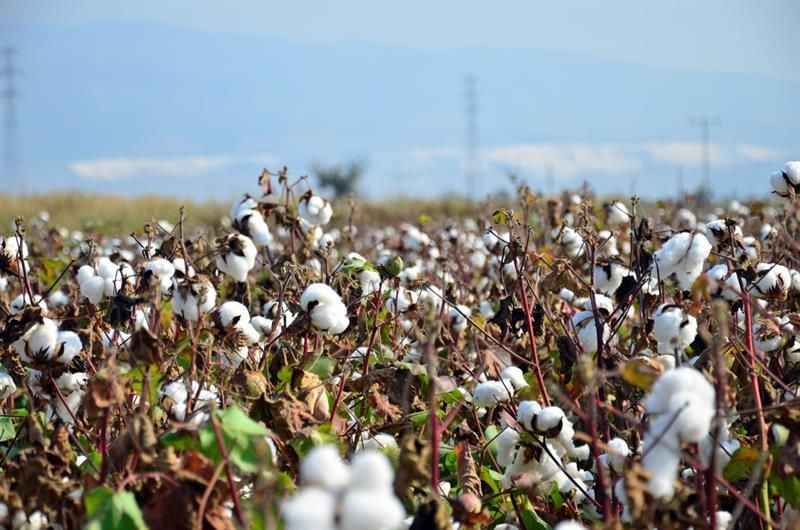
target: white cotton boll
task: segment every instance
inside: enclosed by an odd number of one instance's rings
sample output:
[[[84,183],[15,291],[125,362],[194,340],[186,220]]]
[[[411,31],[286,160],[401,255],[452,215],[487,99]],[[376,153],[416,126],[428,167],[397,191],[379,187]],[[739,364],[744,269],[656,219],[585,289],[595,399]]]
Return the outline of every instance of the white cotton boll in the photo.
[[[162,386],[160,393],[162,397],[168,397],[176,403],[185,403],[188,399],[188,392],[186,386],[183,381],[178,380]]]
[[[391,434],[385,433],[377,433],[371,436],[366,430],[362,435],[359,446],[361,450],[376,450],[389,451],[391,452],[399,450],[398,444],[395,438]]]
[[[145,264],[145,270],[149,271],[159,279],[165,279],[163,278],[171,279],[175,273],[175,266],[169,261],[161,257],[157,257]]]
[[[76,277],[77,281],[79,285],[81,284],[90,278],[96,275],[95,271],[93,267],[89,265],[82,265],[78,270]]]
[[[242,346],[238,348],[230,351],[221,352],[220,357],[220,363],[226,370],[236,370],[249,356],[249,348],[246,346]]]
[[[630,221],[631,215],[627,207],[624,203],[617,201],[607,206],[607,224],[611,227],[615,227],[628,224]]]
[[[337,449],[333,446],[324,445],[313,448],[302,461],[300,467],[300,477],[304,485],[317,486],[333,492],[338,491],[346,487],[350,479],[350,471],[345,463],[341,458]]]
[[[607,450],[608,460],[614,470],[618,473],[622,473],[626,459],[630,454],[630,450],[627,444],[623,439],[616,437],[609,441],[607,445]]]
[[[258,329],[253,326],[251,322],[246,322],[236,326],[236,328],[241,335],[245,337],[248,345],[253,345],[258,343],[261,339],[262,335]]]
[[[576,258],[580,256],[584,253],[585,247],[583,238],[576,231],[569,227],[564,227],[561,231],[561,244],[567,256],[571,258]]]
[[[515,281],[518,277],[516,267],[513,261],[508,263],[503,266],[502,271],[503,275],[510,281]]]
[[[81,372],[75,373],[65,373],[56,379],[56,384],[61,390],[71,392],[77,390],[86,386],[89,378],[87,373]]]
[[[80,293],[82,298],[86,298],[91,304],[96,305],[100,303],[105,296],[105,288],[106,280],[100,276],[93,276],[80,283]]]
[[[609,258],[620,255],[617,246],[617,239],[610,230],[601,230],[598,235],[599,244],[597,248],[597,256]]]
[[[598,311],[604,311],[609,315],[613,312],[614,308],[614,304],[612,299],[605,295],[599,293],[595,293],[595,304]],[[588,297],[583,300],[582,308],[587,311],[592,311],[592,302],[590,297]]]
[[[677,228],[683,230],[692,230],[696,227],[697,223],[697,219],[695,214],[689,210],[685,208],[681,208],[676,215]]]
[[[409,310],[418,300],[418,295],[416,291],[411,290],[401,287],[399,289],[391,290],[388,294],[386,305],[387,309],[393,313],[403,313]]]
[[[174,313],[187,321],[195,321],[199,320],[200,316],[207,313],[214,307],[216,300],[216,290],[209,281],[205,280],[201,282],[191,283],[178,286],[174,291],[172,301]]]
[[[58,326],[52,319],[44,318],[41,323],[36,324],[30,328],[15,344],[15,349],[23,361],[27,362],[31,362],[35,359],[42,360],[50,360],[56,355],[56,343],[58,336]]]
[[[728,530],[733,518],[731,513],[726,511],[717,511],[715,515],[717,528],[719,530]]]
[[[76,390],[66,394],[63,401],[59,398],[54,399],[54,412],[62,422],[71,425],[74,423],[73,417],[77,414],[78,409],[80,408],[84,393],[82,390]]]
[[[327,303],[314,306],[310,313],[312,325],[320,332],[331,335],[336,335],[345,331],[349,325],[349,319],[347,315],[347,307],[341,302]]]
[[[9,311],[11,315],[16,315],[22,312],[26,306],[30,306],[32,305],[30,296],[26,293],[24,293],[17,296],[11,303],[9,307]],[[34,295],[35,306],[37,306],[46,314],[48,309],[47,304],[38,296]]]
[[[248,309],[241,303],[234,301],[226,301],[217,310],[217,314],[221,325],[225,328],[232,326],[237,326],[246,323],[250,321],[250,315]]]
[[[250,319],[249,325],[262,337],[267,337],[272,333],[273,320],[266,318],[262,316],[255,316]]]
[[[114,297],[118,292],[121,287],[122,283],[121,279],[109,278],[105,278],[103,284],[103,293],[105,297]]]
[[[457,333],[463,332],[468,326],[472,311],[467,305],[459,305],[458,306],[449,308],[448,313],[453,331]]]
[[[507,385],[500,381],[486,381],[477,385],[473,393],[473,402],[476,408],[486,408],[491,407],[503,402],[510,400],[513,395],[514,391],[513,387],[510,382]]]
[[[566,288],[562,288],[559,293],[559,297],[563,300],[568,303],[570,303],[575,299],[575,295],[574,292]]]
[[[670,304],[663,304],[657,308],[654,318],[654,332],[658,345],[658,353],[667,354],[685,350],[695,340],[697,333],[697,322],[695,318],[684,311],[681,307]]]
[[[224,256],[217,256],[216,261],[216,265],[219,270],[233,279],[238,282],[245,282],[248,274],[252,267],[248,259],[247,258],[233,254],[228,254]]]
[[[477,269],[482,269],[485,265],[487,261],[487,256],[484,252],[478,251],[474,251],[476,252],[471,253],[469,257],[469,262],[472,268]]]
[[[586,530],[586,527],[578,521],[569,520],[571,521],[563,521],[557,524],[554,530]]]
[[[337,293],[329,286],[323,283],[312,283],[306,287],[300,298],[300,305],[304,311],[309,311],[309,307],[317,304],[321,305],[326,304],[341,303],[341,299]]]
[[[754,282],[752,292],[755,296],[784,298],[788,293],[788,291],[792,284],[792,278],[788,268],[782,265],[770,263],[759,263],[756,267],[756,271],[758,279]]]
[[[792,190],[796,193],[800,185],[800,161],[787,161],[782,170],[772,174],[770,181],[775,193],[783,197],[789,197]]]
[[[402,526],[406,515],[402,504],[392,493],[357,490],[347,491],[341,502],[340,509],[340,530],[399,530]]]
[[[362,295],[367,296],[377,292],[381,285],[381,279],[380,274],[376,271],[364,269],[360,272],[358,276],[359,283]]]
[[[356,453],[352,460],[350,468],[350,481],[349,490],[351,491],[356,489],[361,490],[391,493],[394,479],[394,471],[388,459],[384,454],[377,450],[370,449],[360,451]]]
[[[501,372],[501,378],[505,380],[510,380],[515,390],[521,390],[529,385],[525,379],[523,371],[519,367],[511,365],[505,368]]]
[[[495,311],[493,306],[491,302],[486,300],[480,302],[479,308],[479,312],[481,316],[488,320],[493,318],[495,315]]]
[[[252,197],[247,193],[242,199],[234,203],[231,207],[229,214],[230,218],[233,220],[237,219],[241,214],[243,212],[256,209],[258,207],[258,203],[256,199]]]
[[[504,468],[512,464],[514,457],[517,444],[520,438],[519,434],[513,429],[509,427],[505,427],[498,435],[495,439],[496,457],[498,465]],[[519,409],[518,411],[518,418],[519,416]]]
[[[673,436],[664,436],[654,445],[655,441],[645,436],[645,450],[642,462],[645,469],[650,472],[651,477],[648,483],[648,489],[653,496],[660,499],[671,499],[674,494],[674,489],[680,462],[680,446]],[[656,421],[663,430],[665,426]]]
[[[791,288],[796,292],[800,292],[800,271],[794,270],[790,270],[791,282]]]
[[[254,244],[258,247],[268,246],[273,243],[274,239],[269,228],[260,212],[256,210],[243,210],[236,218],[236,222],[244,234],[251,238]]]
[[[70,301],[69,297],[61,290],[55,290],[51,292],[47,299],[48,304],[54,307],[62,307],[67,305]]]
[[[21,249],[22,259],[26,259],[29,255],[29,250],[26,242],[23,239],[21,247],[19,246],[19,240],[15,234],[11,234],[5,238],[0,238],[0,249],[7,258],[11,260],[15,260],[19,259]]]
[[[535,401],[528,400],[520,402],[517,408],[517,420],[526,430],[531,431],[534,429],[533,420],[541,411],[542,409],[541,405]]]
[[[194,269],[190,264],[187,272],[187,266],[184,259],[179,257],[173,258],[172,264],[174,268],[175,274],[180,273],[184,276],[189,278],[194,277],[196,273]]]
[[[652,274],[663,280],[674,275],[682,290],[688,290],[702,272],[703,264],[710,254],[712,246],[708,239],[702,234],[694,234],[686,232],[682,232],[672,236],[661,248],[653,254]]]
[[[505,247],[511,239],[511,235],[510,232],[496,233],[497,232],[487,230],[482,237],[484,245],[488,250],[493,251]]]
[[[0,368],[0,400],[4,400],[16,392],[17,388],[13,379],[3,368]]]
[[[300,203],[299,208],[300,216],[310,224],[323,226],[328,224],[332,218],[333,212],[331,205],[321,197],[317,195],[313,195],[306,201]]]
[[[729,301],[735,301],[741,299],[741,288],[739,282],[739,275],[735,272],[729,275],[727,265],[723,264],[719,264],[709,269],[706,274],[711,281],[713,287],[712,291],[715,296],[720,296]],[[743,279],[742,284],[747,285]]]
[[[288,530],[331,530],[335,527],[334,523],[336,507],[336,499],[330,492],[314,487],[302,487],[291,497],[281,503],[281,514]]]
[[[596,322],[592,311],[583,311],[575,314],[572,318],[572,323],[576,330],[580,346],[584,353],[596,353],[598,348]],[[609,340],[611,332],[610,328],[604,323],[602,323],[602,338],[604,342]]]
[[[625,276],[630,274],[629,269],[620,263],[615,261],[611,261],[605,264],[595,266],[593,274],[594,284],[596,290],[607,295],[613,295],[620,286]]]
[[[118,267],[109,257],[103,256],[97,259],[96,266],[97,275],[107,279],[113,279],[117,275]]]
[[[75,357],[78,356],[83,347],[82,343],[79,337],[75,332],[69,331],[60,331],[57,336],[55,350],[58,355],[56,360],[60,363],[65,364],[70,364]]]
[[[535,428],[540,432],[546,432],[555,429],[559,424],[564,422],[565,418],[563,410],[559,407],[551,406],[542,409],[537,415],[535,423]]]

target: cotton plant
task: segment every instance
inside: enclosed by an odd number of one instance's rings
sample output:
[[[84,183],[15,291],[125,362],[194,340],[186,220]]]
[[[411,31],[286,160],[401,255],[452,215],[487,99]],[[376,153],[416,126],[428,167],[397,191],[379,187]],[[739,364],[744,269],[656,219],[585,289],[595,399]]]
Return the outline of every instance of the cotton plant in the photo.
[[[219,392],[215,386],[206,384],[201,386],[200,382],[193,380],[188,388],[184,380],[177,380],[163,384],[159,391],[162,405],[173,420],[181,422],[186,422],[198,427],[209,420],[211,405],[219,403]],[[191,389],[192,409],[188,410],[190,394],[188,389]]]
[[[188,322],[197,322],[204,315],[210,312],[214,307],[216,303],[217,292],[214,286],[208,279],[202,278],[197,278],[182,281],[178,283],[173,291],[172,302],[172,307],[173,313]]]
[[[783,169],[771,174],[770,181],[774,193],[780,197],[785,198],[794,197],[800,193],[800,161],[789,161],[784,164]]]
[[[323,226],[329,223],[333,215],[333,210],[331,204],[318,195],[312,195],[300,201],[300,206],[299,211],[301,218],[311,225],[318,226]]]
[[[400,530],[403,526],[406,511],[393,492],[394,472],[388,459],[380,451],[368,449],[357,452],[349,465],[342,460],[334,446],[318,446],[310,451],[300,463],[300,486],[294,495],[284,501],[281,506],[281,514],[287,530],[307,530],[312,528],[322,530]]]
[[[242,337],[244,344],[238,343],[233,347],[221,353],[220,358],[225,367],[234,370],[240,366],[242,362],[249,357],[249,347],[260,342],[267,329],[262,328],[260,321],[256,322],[260,329],[253,325],[249,311],[243,304],[235,301],[226,301],[215,310],[215,319],[218,325],[226,335],[234,334],[238,337]]]
[[[94,305],[101,303],[105,298],[112,297],[121,292],[126,285],[131,285],[136,277],[135,271],[127,262],[115,263],[108,257],[103,256],[97,259],[94,266],[88,264],[82,266],[78,269],[76,277],[80,290],[81,297],[87,300]]]
[[[685,311],[681,306],[673,304],[662,304],[656,310],[653,318],[654,322],[653,331],[657,344],[657,350],[659,354],[681,354],[693,343],[697,335],[697,321],[695,317]]]

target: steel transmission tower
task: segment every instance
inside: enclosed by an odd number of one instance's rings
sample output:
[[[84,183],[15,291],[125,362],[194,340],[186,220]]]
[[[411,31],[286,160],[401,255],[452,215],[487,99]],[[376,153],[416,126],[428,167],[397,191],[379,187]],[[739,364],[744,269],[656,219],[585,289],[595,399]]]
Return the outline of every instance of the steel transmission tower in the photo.
[[[15,75],[20,72],[14,67],[14,59],[16,50],[10,47],[2,49],[3,65],[0,71],[0,78],[5,80],[4,87],[0,95],[4,103],[4,125],[3,168],[4,178],[0,180],[4,184],[8,186],[15,185],[17,177],[16,136],[17,123],[16,106],[16,99],[17,93],[15,83]]]
[[[476,78],[472,75],[467,75],[465,79],[465,90],[466,104],[465,108],[466,120],[466,137],[465,168],[466,192],[470,198],[475,198],[476,190],[476,182],[478,175],[479,166],[478,161],[478,148],[477,103]]]

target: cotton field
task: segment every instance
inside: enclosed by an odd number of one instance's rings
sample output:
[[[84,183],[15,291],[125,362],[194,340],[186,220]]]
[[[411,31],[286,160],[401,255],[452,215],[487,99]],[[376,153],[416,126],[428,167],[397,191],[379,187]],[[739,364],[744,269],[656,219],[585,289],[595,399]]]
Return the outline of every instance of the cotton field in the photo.
[[[312,189],[306,179],[266,172],[217,225],[196,224],[183,208],[168,220],[146,219],[135,233],[76,232],[52,224],[46,215],[16,221],[0,240],[0,309],[3,347],[0,374],[0,527],[12,529],[124,528],[342,530],[724,529],[800,529],[800,162],[790,163],[753,181],[763,199],[706,205],[599,198],[587,191],[545,197],[523,186],[513,198],[476,216],[435,220],[423,217],[384,227],[353,215],[354,205],[335,204]]]

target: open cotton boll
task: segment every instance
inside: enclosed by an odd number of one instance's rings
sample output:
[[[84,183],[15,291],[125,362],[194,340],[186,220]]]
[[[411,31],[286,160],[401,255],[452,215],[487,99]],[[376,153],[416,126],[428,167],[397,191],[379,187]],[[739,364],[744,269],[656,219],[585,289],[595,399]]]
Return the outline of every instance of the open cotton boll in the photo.
[[[631,215],[626,205],[622,202],[616,201],[606,206],[607,220],[608,226],[615,227],[628,224],[631,218]]]
[[[47,299],[47,303],[52,306],[56,308],[66,306],[70,301],[69,297],[61,290],[58,289],[51,292]]]
[[[584,353],[596,353],[598,348],[597,333],[596,327],[597,325],[592,311],[582,311],[575,314],[572,318],[572,323],[577,333],[579,343]],[[604,342],[608,341],[611,335],[611,330],[604,322],[601,323],[602,329],[602,338]]]
[[[256,247],[250,238],[242,234],[236,233],[232,233],[227,236],[218,247],[218,254],[216,258],[216,263],[217,269],[226,274],[238,282],[246,282],[248,272],[254,268],[256,259],[258,252]]]
[[[644,439],[644,449],[642,461],[642,466],[651,474],[648,484],[648,491],[655,497],[661,499],[671,499],[674,494],[675,483],[679,469],[681,449],[678,439],[672,435],[666,435],[657,439],[658,433],[668,428],[668,423],[662,420],[653,423]]]
[[[323,489],[315,487],[302,487],[292,496],[281,503],[281,514],[286,526],[286,530],[310,530],[314,529],[325,530],[333,530],[335,526],[336,499],[333,494]]]
[[[34,295],[35,304],[31,302],[31,299],[27,292],[19,295],[13,300],[9,306],[9,311],[11,315],[16,315],[22,312],[25,307],[35,305],[39,307],[45,315],[48,309],[47,305],[43,299],[38,296]]]
[[[78,356],[83,347],[80,337],[74,331],[60,331],[57,336],[55,351],[57,356],[56,360],[60,363],[66,365],[70,364],[75,357]]]
[[[773,192],[782,197],[787,198],[794,194],[800,193],[800,161],[787,161],[782,170],[772,174],[770,178],[770,182],[773,188]]]
[[[756,267],[757,280],[753,283],[752,293],[756,296],[767,298],[785,298],[792,284],[792,278],[789,269],[782,265],[770,263],[759,263]]]
[[[344,332],[349,325],[349,318],[347,314],[347,308],[342,302],[322,304],[314,306],[310,313],[312,325],[319,331],[325,334],[332,335],[336,335]]]
[[[523,371],[519,367],[511,365],[513,366],[508,366],[501,371],[501,379],[511,381],[512,384],[515,390],[521,390],[529,385],[525,379]]]
[[[697,220],[696,216],[692,211],[685,208],[678,209],[676,216],[676,222],[678,230],[693,230],[697,224]]]
[[[537,414],[535,424],[535,429],[540,432],[549,432],[559,427],[559,423],[563,426],[565,420],[565,416],[563,411],[560,407],[550,406],[544,408]],[[557,437],[561,429],[559,428],[559,431],[553,435]]]
[[[313,283],[308,285],[302,294],[299,303],[304,311],[310,311],[315,305],[319,305],[335,303],[341,303],[341,298],[329,285],[322,283]]]
[[[739,275],[735,272],[729,274],[727,265],[723,264],[719,264],[709,269],[706,273],[709,278],[712,282],[712,294],[716,296],[720,296],[726,300],[731,301],[738,301],[741,297],[741,288],[739,282]],[[746,281],[742,280],[742,284],[746,286]]]
[[[365,450],[396,451],[400,449],[395,438],[391,434],[385,433],[377,433],[371,436],[368,431],[363,431],[359,445],[359,449],[363,451]]]
[[[554,530],[586,530],[586,527],[578,521],[571,520],[569,521],[563,521],[557,524],[554,528]]]
[[[653,254],[652,274],[663,280],[671,276],[675,276],[682,290],[689,290],[694,282],[703,271],[703,264],[710,254],[712,246],[708,239],[702,234],[696,233],[681,232],[672,236],[660,249]]]
[[[654,318],[654,333],[658,346],[658,353],[667,354],[685,350],[695,340],[697,333],[697,322],[695,318],[687,313],[679,306],[672,304],[663,304],[657,308]]]
[[[5,400],[16,392],[17,388],[13,379],[7,372],[4,368],[0,367],[0,401]]]
[[[220,324],[225,328],[232,326],[238,326],[242,324],[250,322],[250,315],[248,309],[242,304],[236,301],[226,301],[217,310],[217,314]]]
[[[216,300],[216,291],[213,285],[207,280],[203,280],[198,282],[194,281],[187,283],[180,284],[173,292],[172,305],[173,312],[185,320],[190,321],[198,321],[201,315],[208,313],[214,307]]]
[[[622,473],[626,459],[630,454],[630,450],[625,440],[616,437],[608,442],[607,447],[607,453],[606,453],[608,462],[617,473]]]
[[[320,487],[332,492],[336,492],[346,487],[350,479],[350,471],[334,446],[328,445],[314,447],[303,459],[300,465],[300,477],[303,484]]]
[[[517,410],[517,420],[527,431],[534,431],[533,419],[540,413],[542,409],[541,405],[535,401],[527,400],[519,403]]]
[[[496,381],[487,381],[478,384],[475,388],[472,396],[475,407],[480,408],[486,408],[491,407],[503,402],[510,400],[514,393],[514,388],[510,381],[506,382]]]
[[[81,297],[87,299],[91,304],[96,305],[100,303],[104,299],[106,291],[106,280],[100,276],[93,276],[86,279],[79,285]]]
[[[565,288],[562,288],[559,293],[559,297],[563,300],[568,303],[571,303],[575,298],[575,293],[569,289]]]
[[[17,353],[24,362],[43,361],[52,359],[56,354],[56,344],[58,336],[58,325],[52,320],[44,317],[41,322],[30,327],[14,344],[14,348]]]
[[[418,292],[401,287],[399,289],[395,289],[390,291],[387,296],[386,305],[387,309],[393,313],[403,313],[409,310],[413,305],[417,303],[419,297]]]
[[[705,224],[703,230],[708,239],[713,246],[717,246],[721,243],[729,242],[732,233],[735,240],[739,240],[744,236],[740,226],[730,219],[715,219]]]
[[[610,261],[604,264],[599,264],[594,268],[593,275],[595,289],[601,293],[608,295],[613,295],[621,285],[624,277],[630,274],[629,269],[622,264],[616,261]]]
[[[258,210],[241,210],[235,219],[235,227],[245,235],[249,237],[257,247],[261,247],[268,246],[273,243],[274,239],[269,228],[262,215]]]
[[[514,459],[517,444],[520,438],[519,434],[513,429],[509,427],[506,427],[499,433],[495,439],[496,457],[498,465],[505,467],[511,465]],[[518,418],[519,416],[519,408],[518,410]]]
[[[333,212],[331,205],[321,197],[317,195],[313,195],[306,200],[300,203],[299,208],[300,216],[311,225],[316,225],[323,226],[328,224],[332,218]]]
[[[618,256],[619,252],[617,245],[617,239],[610,230],[602,230],[598,232],[598,239],[599,243],[597,247],[597,256],[608,258]]]
[[[604,312],[608,315],[614,312],[614,303],[612,299],[600,293],[595,293],[595,304],[598,311]],[[592,304],[591,297],[587,297],[582,300],[582,308],[587,311],[592,311]]]
[[[472,311],[467,305],[458,305],[455,307],[449,307],[448,313],[452,329],[457,333],[463,332],[468,326]]]
[[[63,402],[60,398],[57,398],[49,405],[54,408],[52,410],[59,419],[63,422],[70,425],[75,424],[73,419],[80,407],[84,394],[83,390],[76,390],[68,393],[63,391],[62,394],[65,394]]]
[[[367,296],[377,292],[381,285],[381,279],[380,274],[376,271],[364,269],[359,273],[358,278],[362,296]]]
[[[393,493],[387,492],[364,491],[359,489],[348,491],[343,497],[340,507],[340,519],[339,530],[400,530],[403,526],[403,521],[406,515],[403,506]]]
[[[565,225],[561,231],[560,240],[561,245],[568,257],[572,258],[576,258],[580,256],[584,253],[585,247],[583,238],[573,229]]]
[[[82,372],[72,373],[67,372],[63,374],[58,378],[56,380],[56,385],[62,390],[70,392],[77,390],[86,386],[89,378],[87,373]]]
[[[29,255],[29,251],[27,243],[23,240],[21,247],[19,244],[20,241],[14,233],[4,238],[0,238],[0,250],[6,258],[13,261],[19,259],[21,249],[21,255],[22,259],[26,259]]]
[[[392,487],[394,479],[394,471],[387,457],[379,451],[374,449],[368,449],[357,452],[352,460],[350,468],[350,482],[348,487],[350,491],[357,489],[360,490],[382,492],[392,492]]]

